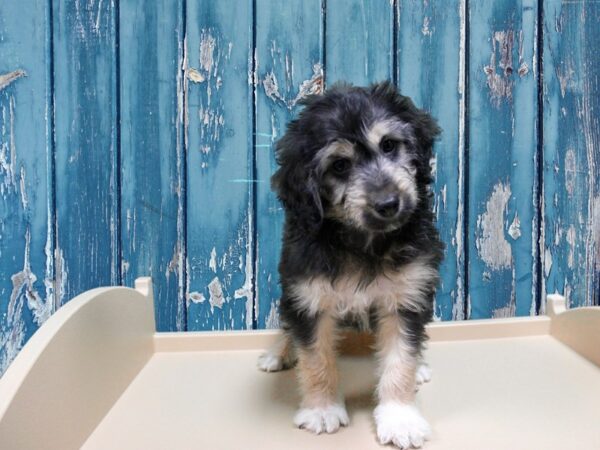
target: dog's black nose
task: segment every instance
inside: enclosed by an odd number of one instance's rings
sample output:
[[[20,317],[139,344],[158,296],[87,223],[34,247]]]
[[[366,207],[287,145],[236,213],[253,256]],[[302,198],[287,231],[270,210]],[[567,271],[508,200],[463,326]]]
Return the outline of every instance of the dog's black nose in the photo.
[[[384,218],[388,219],[394,217],[397,213],[399,209],[399,198],[394,195],[382,199],[374,204],[374,208],[378,215]]]

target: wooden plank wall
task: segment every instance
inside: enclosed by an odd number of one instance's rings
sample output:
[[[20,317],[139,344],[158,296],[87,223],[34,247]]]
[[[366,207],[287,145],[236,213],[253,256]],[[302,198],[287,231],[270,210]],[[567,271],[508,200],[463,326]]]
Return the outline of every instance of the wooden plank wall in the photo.
[[[543,125],[543,171],[542,238],[543,292],[564,292],[571,306],[598,304],[600,295],[599,273],[600,269],[600,59],[597,47],[600,37],[600,3],[592,1],[580,2],[551,0],[544,2],[543,45],[543,88],[542,97]]]
[[[50,39],[52,14],[47,2],[35,2],[31,7],[23,9],[19,2],[7,2],[0,5],[0,375],[31,335],[55,310],[54,280],[55,276],[54,257],[56,228],[53,209],[53,164],[52,67]]]
[[[138,275],[154,277],[157,326],[159,330],[244,329],[278,327],[278,291],[277,266],[283,213],[268,183],[275,166],[273,146],[299,108],[298,101],[307,93],[317,93],[338,80],[362,84],[390,78],[420,106],[430,110],[445,131],[436,146],[434,196],[439,228],[447,247],[435,312],[440,321],[543,313],[545,292],[565,292],[572,307],[599,303],[600,244],[600,57],[598,52],[600,4],[594,1],[534,0],[291,0],[284,5],[274,0],[180,0],[159,2],[100,0],[33,0],[25,10],[17,0],[8,0],[0,5],[0,374],[31,335],[57,307],[80,292],[98,285],[131,284]]]

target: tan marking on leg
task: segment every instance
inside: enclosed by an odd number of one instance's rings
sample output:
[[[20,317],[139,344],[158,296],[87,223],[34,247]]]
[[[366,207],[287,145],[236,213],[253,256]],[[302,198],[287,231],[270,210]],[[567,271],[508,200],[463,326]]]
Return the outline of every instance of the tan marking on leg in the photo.
[[[337,394],[338,376],[335,357],[336,339],[335,321],[328,313],[322,313],[317,326],[316,338],[313,344],[308,347],[298,346],[298,375],[303,397],[302,407],[309,408],[323,407],[337,402]]]
[[[415,397],[416,383],[416,371],[418,363],[417,357],[413,355],[404,330],[402,320],[397,314],[384,313],[379,319],[377,337],[377,352],[379,364],[380,379],[377,388],[377,394],[380,403],[391,402],[412,403]]]

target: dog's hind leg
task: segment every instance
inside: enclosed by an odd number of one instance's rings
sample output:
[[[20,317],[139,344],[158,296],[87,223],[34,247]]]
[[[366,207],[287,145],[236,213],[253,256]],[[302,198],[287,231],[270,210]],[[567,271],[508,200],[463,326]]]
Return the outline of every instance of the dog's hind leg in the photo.
[[[287,333],[283,333],[283,335],[264,353],[260,355],[257,364],[259,369],[266,372],[273,372],[290,369],[296,364],[297,360],[295,348],[291,338]]]

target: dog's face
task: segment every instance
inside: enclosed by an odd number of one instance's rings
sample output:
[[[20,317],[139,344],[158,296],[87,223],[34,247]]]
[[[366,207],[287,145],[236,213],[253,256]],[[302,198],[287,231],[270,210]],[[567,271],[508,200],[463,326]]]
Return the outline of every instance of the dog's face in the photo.
[[[427,195],[426,187],[431,179],[429,163],[433,140],[440,131],[429,115],[417,109],[407,97],[402,97],[390,83],[384,83],[368,88],[342,86],[334,87],[323,95],[311,98],[297,120],[291,123],[285,136],[278,142],[277,151],[278,161],[281,166],[273,178],[273,185],[288,212],[297,223],[312,231],[317,230],[324,217],[332,219],[352,228],[369,233],[388,232],[398,229],[409,220],[423,196]]]
[[[419,195],[416,177],[418,161],[414,144],[415,138],[411,125],[391,116],[381,114],[366,120],[354,139],[348,139],[341,135],[316,153],[316,172],[324,215],[359,229],[372,232],[391,231],[398,228],[409,218],[417,204]]]

